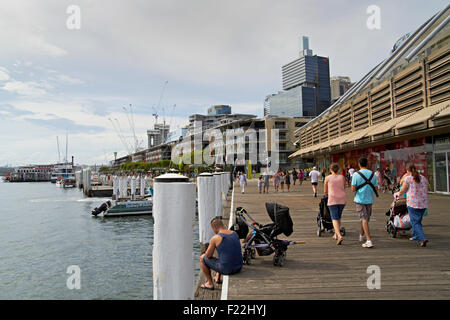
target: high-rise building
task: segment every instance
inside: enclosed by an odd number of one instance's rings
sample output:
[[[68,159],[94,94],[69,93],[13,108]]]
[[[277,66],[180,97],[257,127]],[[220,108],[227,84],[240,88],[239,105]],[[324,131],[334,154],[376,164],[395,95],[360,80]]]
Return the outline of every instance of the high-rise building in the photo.
[[[231,114],[231,107],[228,105],[215,105],[209,108],[208,107],[207,114],[210,115],[229,114]]]
[[[352,84],[349,77],[337,76],[339,77],[331,77],[330,81],[331,93],[331,104],[335,102],[340,97],[344,95],[344,93],[348,91],[352,85]]]
[[[159,124],[155,124],[153,130],[147,130],[148,142],[148,148],[149,148],[165,143],[167,139],[169,133],[170,127],[169,125]]]
[[[329,69],[329,58],[313,55],[312,49],[309,49],[309,38],[304,36],[300,38],[299,58],[283,66],[282,67],[282,82],[284,91],[274,94],[266,96],[264,108],[265,115],[298,117],[307,116],[316,116],[325,110],[330,106],[331,95]]]

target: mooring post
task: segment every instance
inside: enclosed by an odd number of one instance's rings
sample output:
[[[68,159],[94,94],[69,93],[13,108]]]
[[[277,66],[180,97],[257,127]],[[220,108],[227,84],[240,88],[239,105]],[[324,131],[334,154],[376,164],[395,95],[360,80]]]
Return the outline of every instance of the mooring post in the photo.
[[[145,196],[146,181],[144,177],[142,175],[140,178],[140,196],[143,197]]]
[[[214,234],[210,224],[215,215],[215,183],[214,176],[210,173],[202,173],[197,177],[198,197],[198,209],[199,231],[199,239],[201,251],[202,254],[206,252],[207,247],[211,238]]]
[[[113,178],[113,198],[111,199],[116,200],[118,199],[118,188],[119,180],[117,176],[115,175]]]
[[[154,196],[153,205],[154,227],[153,262],[153,292],[154,300],[192,300],[194,295],[194,272],[193,249],[193,236],[192,227],[195,211],[195,202],[196,186],[187,177],[176,174],[164,174],[154,179]]]
[[[222,216],[222,187],[221,173],[215,172],[217,173],[213,173],[213,175],[215,183],[215,211],[214,216]]]

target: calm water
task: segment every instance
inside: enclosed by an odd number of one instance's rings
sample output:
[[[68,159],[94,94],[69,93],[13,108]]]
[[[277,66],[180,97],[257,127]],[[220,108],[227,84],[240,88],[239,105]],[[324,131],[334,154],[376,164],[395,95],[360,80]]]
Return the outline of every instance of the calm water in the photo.
[[[58,188],[52,183],[4,183],[0,181],[0,299],[153,299],[152,268],[153,221],[152,216],[121,217],[109,218],[93,217],[89,212],[95,207],[107,200],[106,198],[85,198],[80,190]],[[65,284],[69,276],[66,272],[69,265],[78,265],[81,270],[81,290],[69,290]],[[193,221],[196,277],[199,271],[198,220]]]

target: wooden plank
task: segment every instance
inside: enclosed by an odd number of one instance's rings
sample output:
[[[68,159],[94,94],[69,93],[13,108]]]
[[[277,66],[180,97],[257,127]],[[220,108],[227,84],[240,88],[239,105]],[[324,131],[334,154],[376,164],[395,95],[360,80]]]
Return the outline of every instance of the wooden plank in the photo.
[[[409,239],[410,231],[398,238],[390,238],[385,229],[387,218],[385,214],[392,201],[392,194],[382,194],[375,201],[370,227],[375,248],[371,249],[362,248],[358,238],[360,227],[359,218],[355,211],[352,192],[348,189],[347,194],[347,204],[343,214],[343,225],[346,229],[346,235],[342,246],[336,246],[330,234],[316,235],[316,220],[321,193],[313,199],[311,185],[306,182],[301,186],[292,186],[291,192],[282,192],[274,193],[272,186],[269,194],[258,194],[255,181],[250,180],[245,193],[235,192],[235,206],[243,206],[259,223],[271,223],[265,209],[264,202],[275,202],[288,206],[294,223],[294,233],[288,238],[307,242],[303,244],[288,247],[286,265],[282,268],[273,266],[272,256],[255,258],[250,266],[246,265],[240,273],[230,277],[228,299],[414,299],[450,299],[450,240],[447,235],[450,225],[447,196],[429,194],[430,202],[429,215],[423,219],[424,231],[430,240],[427,248],[416,247]],[[367,289],[367,268],[371,265],[378,265],[381,270],[381,290],[371,290]],[[319,183],[319,191],[323,191],[323,184]]]

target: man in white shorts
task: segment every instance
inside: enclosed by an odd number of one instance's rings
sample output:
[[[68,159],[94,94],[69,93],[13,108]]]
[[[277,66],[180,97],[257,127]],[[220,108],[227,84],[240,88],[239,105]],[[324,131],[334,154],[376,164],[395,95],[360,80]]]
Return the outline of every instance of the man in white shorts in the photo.
[[[320,175],[320,173],[314,165],[313,170],[314,171],[311,171],[309,175],[311,178],[311,182],[314,194],[312,195],[315,197],[317,197],[317,187]]]

